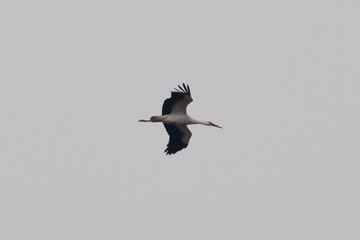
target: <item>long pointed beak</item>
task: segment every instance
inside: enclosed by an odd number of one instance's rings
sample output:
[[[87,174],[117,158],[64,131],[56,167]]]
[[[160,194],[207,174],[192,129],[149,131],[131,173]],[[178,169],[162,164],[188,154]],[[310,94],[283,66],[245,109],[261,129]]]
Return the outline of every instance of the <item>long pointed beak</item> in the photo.
[[[210,121],[210,125],[215,127],[223,129],[222,128],[222,127],[211,122]]]

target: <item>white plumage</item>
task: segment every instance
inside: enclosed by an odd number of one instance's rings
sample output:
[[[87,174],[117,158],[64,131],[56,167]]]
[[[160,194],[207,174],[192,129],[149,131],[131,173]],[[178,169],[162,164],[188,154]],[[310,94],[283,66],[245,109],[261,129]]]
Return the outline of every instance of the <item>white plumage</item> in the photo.
[[[195,124],[199,124],[221,128],[221,127],[209,121],[199,121],[194,119],[187,115],[186,109],[187,105],[193,101],[190,90],[189,86],[184,84],[182,86],[178,85],[179,89],[171,92],[171,97],[165,100],[163,104],[162,111],[162,116],[153,116],[148,120],[138,120],[141,122],[162,122],[164,125],[169,135],[169,142],[164,152],[168,155],[174,154],[177,152],[187,147],[192,134],[186,125]]]

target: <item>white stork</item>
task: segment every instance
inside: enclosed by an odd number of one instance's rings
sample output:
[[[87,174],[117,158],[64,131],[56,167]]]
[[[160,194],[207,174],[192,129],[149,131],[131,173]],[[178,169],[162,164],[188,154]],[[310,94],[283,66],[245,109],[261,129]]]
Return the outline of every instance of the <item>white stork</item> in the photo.
[[[221,128],[223,128],[209,121],[199,121],[194,119],[187,115],[186,109],[187,105],[193,101],[190,90],[189,86],[184,84],[182,86],[178,85],[179,89],[174,89],[176,90],[171,92],[171,97],[165,100],[163,104],[162,111],[162,116],[153,116],[148,120],[139,120],[139,122],[161,122],[164,124],[165,128],[169,135],[169,142],[164,152],[168,155],[174,154],[179,151],[187,147],[192,134],[186,125],[193,124],[199,124]]]

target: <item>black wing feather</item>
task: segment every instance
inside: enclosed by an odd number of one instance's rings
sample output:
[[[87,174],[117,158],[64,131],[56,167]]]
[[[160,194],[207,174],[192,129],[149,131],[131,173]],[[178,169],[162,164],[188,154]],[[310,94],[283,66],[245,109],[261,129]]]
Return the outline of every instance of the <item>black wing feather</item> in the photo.
[[[190,89],[188,85],[186,86],[183,82],[183,86],[182,88],[179,84],[178,87],[181,89],[174,89],[176,90],[171,92],[171,97],[165,100],[162,107],[162,115],[166,115],[171,113],[171,109],[174,104],[178,101],[184,99],[186,95],[190,95]]]
[[[180,85],[178,85],[179,89],[183,92],[186,92],[186,90],[183,90],[187,88],[182,88],[182,86]]]
[[[182,142],[183,133],[174,125],[170,124],[164,124],[165,127],[170,137],[169,140],[169,144],[168,142],[167,147],[164,152],[168,155],[174,154],[179,151],[187,147],[189,145]]]

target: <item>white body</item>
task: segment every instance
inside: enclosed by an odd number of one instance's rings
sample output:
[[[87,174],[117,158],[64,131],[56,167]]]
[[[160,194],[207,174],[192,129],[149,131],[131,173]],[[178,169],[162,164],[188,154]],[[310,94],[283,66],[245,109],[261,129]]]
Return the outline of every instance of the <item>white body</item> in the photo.
[[[194,119],[187,115],[186,108],[189,103],[193,101],[191,97],[190,90],[188,85],[183,84],[182,86],[179,85],[180,90],[176,89],[175,88],[176,92],[172,92],[171,98],[166,99],[164,102],[162,112],[163,116],[153,116],[148,120],[143,119],[138,121],[143,122],[162,122],[164,125],[170,137],[169,142],[165,151],[167,155],[171,155],[184,148],[186,148],[192,135],[190,131],[187,127],[187,125],[194,124],[199,124],[221,128],[221,127],[209,121],[199,121]]]

